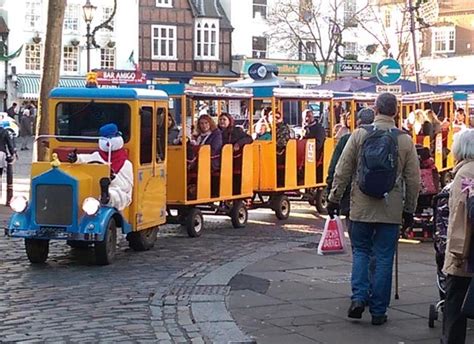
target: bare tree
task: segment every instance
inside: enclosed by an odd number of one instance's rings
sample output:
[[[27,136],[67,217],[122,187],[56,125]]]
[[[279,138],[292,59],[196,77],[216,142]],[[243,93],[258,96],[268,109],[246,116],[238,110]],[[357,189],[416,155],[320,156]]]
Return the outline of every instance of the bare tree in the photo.
[[[344,8],[349,2],[342,0],[310,0],[304,1],[278,0],[267,17],[271,28],[267,33],[270,40],[276,47],[295,54],[305,55],[307,61],[311,61],[320,77],[322,83],[326,83],[329,68],[333,63],[335,55],[339,55],[339,48],[343,46],[342,39],[343,32],[349,29],[366,16],[366,10],[369,6],[369,1],[357,9],[353,8],[349,10]]]
[[[59,81],[61,59],[62,53],[62,36],[64,16],[65,14],[66,0],[49,0],[48,5],[48,14],[43,65],[43,71],[41,79],[40,93],[38,105],[38,110],[36,130],[36,135],[44,135],[49,133],[49,119],[48,96],[51,90],[58,85]],[[48,149],[38,141],[36,148],[37,160],[42,161],[49,159]]]

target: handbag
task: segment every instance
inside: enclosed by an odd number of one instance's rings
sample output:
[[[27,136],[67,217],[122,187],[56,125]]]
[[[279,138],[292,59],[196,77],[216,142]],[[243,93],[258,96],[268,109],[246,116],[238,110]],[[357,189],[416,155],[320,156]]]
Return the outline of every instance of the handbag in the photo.
[[[471,280],[467,291],[461,308],[461,311],[463,315],[470,319],[474,319],[474,278],[471,278]]]

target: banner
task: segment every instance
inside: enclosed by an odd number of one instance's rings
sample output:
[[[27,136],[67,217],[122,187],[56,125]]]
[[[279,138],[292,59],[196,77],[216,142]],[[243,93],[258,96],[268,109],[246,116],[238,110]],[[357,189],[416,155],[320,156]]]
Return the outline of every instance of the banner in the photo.
[[[98,85],[107,85],[130,84],[142,84],[146,83],[146,74],[140,71],[136,70],[93,70],[97,75],[96,80]]]

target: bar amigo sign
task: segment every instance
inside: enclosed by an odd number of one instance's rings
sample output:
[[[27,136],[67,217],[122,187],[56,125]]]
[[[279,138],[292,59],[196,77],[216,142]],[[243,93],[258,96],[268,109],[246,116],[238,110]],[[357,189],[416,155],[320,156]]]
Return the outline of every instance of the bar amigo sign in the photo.
[[[146,83],[146,74],[136,70],[96,70],[97,76],[97,81],[98,85],[108,85],[131,84],[141,84]]]

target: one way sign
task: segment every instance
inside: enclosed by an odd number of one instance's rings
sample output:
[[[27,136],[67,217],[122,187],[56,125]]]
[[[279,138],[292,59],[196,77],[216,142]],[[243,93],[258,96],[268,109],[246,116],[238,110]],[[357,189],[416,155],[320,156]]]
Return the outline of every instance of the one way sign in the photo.
[[[394,59],[386,59],[382,61],[377,65],[377,77],[379,81],[385,84],[391,84],[395,83],[400,79],[401,75],[401,65]]]

